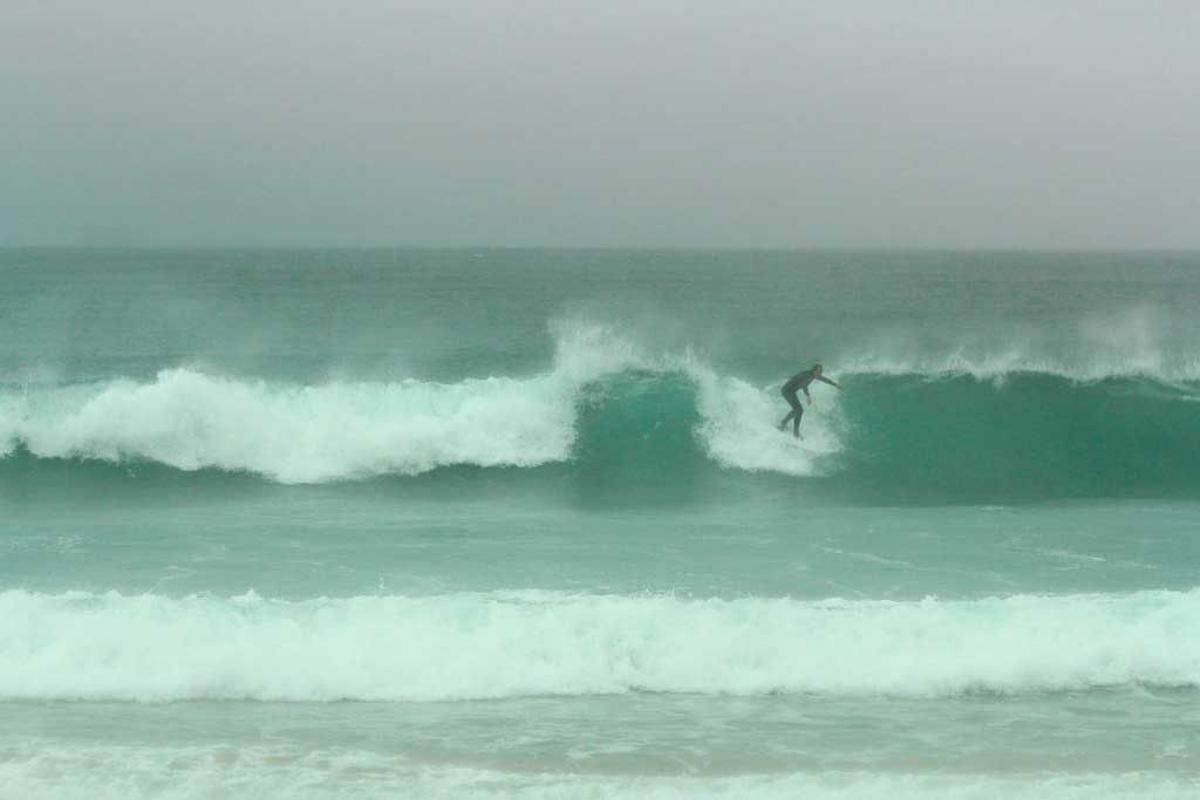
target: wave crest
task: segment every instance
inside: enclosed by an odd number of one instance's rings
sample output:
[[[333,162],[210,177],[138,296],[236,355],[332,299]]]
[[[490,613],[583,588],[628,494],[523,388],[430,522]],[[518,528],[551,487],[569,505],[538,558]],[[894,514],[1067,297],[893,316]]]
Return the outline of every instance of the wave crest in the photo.
[[[0,438],[20,443],[40,457],[79,457],[118,461],[128,458],[151,459],[186,471],[205,467],[256,472],[283,482],[311,482],[387,472],[416,473],[451,464],[531,466],[568,457],[573,438],[572,415],[561,386],[551,379],[486,378],[447,385],[412,381],[393,383],[335,383],[313,387],[278,385],[217,377],[186,369],[163,370],[152,383],[117,381],[94,387],[77,387],[39,392],[0,408]]]
[[[213,469],[256,473],[284,483],[312,483],[391,474],[413,475],[448,466],[529,467],[568,462],[601,478],[625,476],[640,484],[661,475],[694,476],[705,465],[802,477],[832,477],[854,488],[903,487],[965,493],[1063,494],[1194,493],[1200,484],[1200,429],[1194,411],[1200,392],[1197,384],[1123,373],[1097,379],[1018,359],[990,364],[969,360],[916,364],[861,359],[836,365],[847,390],[814,392],[815,404],[804,417],[802,442],[775,430],[786,408],[775,384],[763,386],[719,371],[690,351],[653,354],[607,326],[558,325],[553,366],[541,375],[467,378],[458,382],[337,382],[308,386],[216,376],[185,368],[166,370],[149,382],[124,380],[0,393],[0,456],[23,448],[36,457],[155,461],[182,470]]]
[[[532,377],[492,377],[447,383],[407,380],[396,382],[338,382],[309,386],[222,377],[187,368],[163,370],[150,382],[118,380],[96,384],[42,388],[0,396],[0,456],[22,446],[37,457],[97,459],[114,462],[147,458],[185,471],[206,468],[257,473],[284,483],[309,483],[386,474],[416,474],[451,465],[530,467],[571,460],[580,430],[579,411],[595,397],[584,389],[599,382],[610,388],[621,384],[620,375],[641,370],[668,382],[681,375],[687,397],[672,408],[650,410],[683,418],[694,408],[696,389],[705,420],[698,437],[721,464],[748,469],[776,469],[793,474],[811,474],[814,454],[836,449],[831,435],[809,441],[816,449],[802,450],[773,430],[769,394],[740,380],[720,377],[691,356],[655,358],[603,325],[561,328],[552,370]],[[621,423],[639,435],[652,433],[647,417]],[[821,431],[819,420],[809,426]]]

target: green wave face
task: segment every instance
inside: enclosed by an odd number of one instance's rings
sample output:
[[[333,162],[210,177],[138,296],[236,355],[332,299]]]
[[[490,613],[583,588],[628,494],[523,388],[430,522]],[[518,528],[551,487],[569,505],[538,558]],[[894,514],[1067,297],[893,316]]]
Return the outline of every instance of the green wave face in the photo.
[[[960,376],[933,379],[917,376],[881,377],[864,376],[853,381],[841,400],[846,418],[844,479],[857,485],[896,490],[924,489],[949,493],[1060,496],[1200,495],[1200,389],[1195,386],[1171,386],[1140,378],[1118,378],[1083,383],[1056,376],[1020,372],[995,382]]]
[[[569,469],[579,500],[600,506],[617,502],[643,504],[687,502],[715,466],[708,460],[697,431],[704,421],[697,408],[696,391],[690,379],[683,374],[630,371],[584,386],[577,401],[576,437]]]

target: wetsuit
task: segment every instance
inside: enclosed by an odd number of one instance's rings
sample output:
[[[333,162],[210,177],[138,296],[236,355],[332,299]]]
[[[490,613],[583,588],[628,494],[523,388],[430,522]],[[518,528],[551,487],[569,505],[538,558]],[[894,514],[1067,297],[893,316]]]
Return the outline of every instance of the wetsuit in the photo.
[[[789,421],[793,421],[793,432],[795,436],[799,436],[799,425],[804,412],[803,407],[798,398],[798,392],[803,391],[808,397],[808,387],[815,379],[837,387],[837,383],[823,376],[818,376],[812,368],[793,376],[783,385],[781,393],[791,407],[791,410],[779,424],[779,428],[783,430]]]

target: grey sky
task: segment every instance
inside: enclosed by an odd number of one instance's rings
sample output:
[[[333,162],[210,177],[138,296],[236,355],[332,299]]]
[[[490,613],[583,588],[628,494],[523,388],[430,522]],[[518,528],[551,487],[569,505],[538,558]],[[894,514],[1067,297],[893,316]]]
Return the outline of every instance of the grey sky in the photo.
[[[1200,4],[1190,0],[947,2],[525,1],[488,2],[168,0],[5,0],[0,6],[0,243],[805,246],[1200,247]]]

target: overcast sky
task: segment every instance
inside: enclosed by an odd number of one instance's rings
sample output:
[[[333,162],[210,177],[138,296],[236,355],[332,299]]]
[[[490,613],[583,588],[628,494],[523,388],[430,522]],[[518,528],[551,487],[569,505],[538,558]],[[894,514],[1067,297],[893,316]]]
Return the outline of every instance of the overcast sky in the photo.
[[[1186,0],[841,1],[416,0],[202,0],[4,0],[0,5],[0,243],[263,245],[616,245],[814,247],[1200,247],[1200,3]]]

